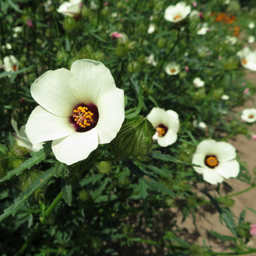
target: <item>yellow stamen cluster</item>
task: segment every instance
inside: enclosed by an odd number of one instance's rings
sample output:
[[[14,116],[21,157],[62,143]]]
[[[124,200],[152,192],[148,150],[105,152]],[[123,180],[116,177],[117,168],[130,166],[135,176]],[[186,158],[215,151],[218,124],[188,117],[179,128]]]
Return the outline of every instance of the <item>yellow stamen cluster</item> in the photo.
[[[253,118],[255,116],[253,115],[249,115],[249,118]]]
[[[157,132],[159,137],[163,137],[165,135],[166,131],[163,127],[157,127],[156,130]]]
[[[93,123],[93,119],[92,117],[94,114],[90,111],[89,111],[87,107],[78,106],[73,112],[73,116],[74,120],[80,127],[85,128],[88,126],[91,126],[92,121]]]
[[[174,19],[175,20],[181,18],[181,15],[179,14],[175,16]]]
[[[15,65],[12,66],[13,71],[17,71],[17,66]]]
[[[247,64],[247,60],[246,59],[242,59],[242,63],[245,64]]]
[[[205,161],[206,162],[206,166],[207,165],[210,167],[216,167],[218,164],[219,163],[217,157],[213,156],[208,156]]]
[[[175,73],[176,70],[174,69],[169,70],[172,72],[170,73]]]

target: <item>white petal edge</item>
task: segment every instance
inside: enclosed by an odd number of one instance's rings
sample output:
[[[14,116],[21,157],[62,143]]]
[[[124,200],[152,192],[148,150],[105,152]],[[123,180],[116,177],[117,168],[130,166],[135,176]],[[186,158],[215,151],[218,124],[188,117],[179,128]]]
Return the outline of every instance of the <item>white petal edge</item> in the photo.
[[[234,159],[236,156],[236,148],[230,144],[226,142],[217,142],[216,147],[217,157],[220,162],[227,161]]]
[[[67,137],[55,140],[52,143],[52,149],[55,156],[57,160],[64,163],[68,165],[70,165],[85,159],[89,156],[90,153],[98,147],[98,134],[96,129],[89,130],[91,131],[80,133],[76,132]]]
[[[32,84],[31,89],[31,93],[34,99],[44,108],[50,112],[58,116],[71,116],[74,108],[77,103],[78,103],[72,92],[70,87],[71,79],[71,74],[69,70],[63,69],[59,69],[54,71],[48,71],[41,76]]]
[[[222,183],[224,179],[223,178],[215,169],[213,169],[208,168],[204,170],[203,175],[203,179],[207,182],[213,185],[216,185],[218,183]]]
[[[116,136],[121,127],[125,117],[124,104],[124,93],[122,89],[115,88],[101,96],[98,100],[97,105],[99,113],[99,119],[97,124],[95,128],[98,132],[99,138],[99,144],[104,144],[108,143],[113,140]]]
[[[26,125],[26,129],[25,131],[27,135],[29,140],[34,144],[35,144],[47,141],[61,138],[69,135],[75,132],[75,130],[69,122],[69,119],[66,117],[59,117],[52,114],[44,109],[40,106],[39,106],[34,109],[29,117],[28,121]]]
[[[78,103],[84,103],[86,104],[93,103],[96,105],[98,98],[101,94],[113,89],[116,88],[115,82],[109,70],[105,65],[100,62],[87,59],[78,60],[73,63],[71,67],[70,71],[73,75],[71,84],[73,93],[78,100]]]
[[[225,178],[227,179],[232,177],[235,178],[239,174],[240,168],[238,161],[234,160],[226,162],[221,162],[215,169],[217,172]]]

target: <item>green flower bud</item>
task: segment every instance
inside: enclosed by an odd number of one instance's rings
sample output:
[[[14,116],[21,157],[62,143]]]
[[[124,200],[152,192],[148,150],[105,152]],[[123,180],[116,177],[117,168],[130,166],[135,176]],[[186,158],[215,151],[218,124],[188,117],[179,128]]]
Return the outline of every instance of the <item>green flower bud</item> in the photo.
[[[82,17],[89,17],[90,13],[90,9],[84,5],[82,7],[81,13]]]
[[[98,166],[99,172],[103,174],[109,174],[110,170],[111,172],[112,166],[112,165],[110,161],[101,161]]]
[[[129,185],[131,181],[130,181],[129,177],[125,177],[123,180],[119,181],[119,184],[122,186]]]
[[[119,57],[122,57],[126,55],[127,51],[127,50],[125,46],[120,44],[120,45],[117,46],[115,50],[115,54]]]
[[[165,200],[166,205],[169,207],[170,207],[174,204],[175,200],[173,198],[169,197],[168,196]]]
[[[194,95],[194,99],[197,100],[203,99],[205,96],[205,88],[203,87],[204,88],[199,88]]]
[[[76,20],[74,18],[70,17],[65,17],[64,21],[63,26],[65,30],[70,31],[74,29],[75,29],[77,24],[76,25]]]
[[[168,40],[162,37],[160,37],[157,42],[157,46],[160,48],[162,48],[166,45],[167,41]]]
[[[134,233],[134,228],[133,227],[129,225],[125,225],[122,230],[124,234],[128,237],[133,237]]]
[[[152,138],[155,132],[155,130],[150,122],[145,118],[141,116],[132,118],[126,119],[123,124],[115,139],[111,143],[112,152],[121,158],[125,158],[131,156],[135,157],[139,157],[143,156],[149,152],[152,148],[153,142]]]
[[[218,99],[222,98],[221,97],[224,93],[224,92],[223,88],[217,88],[219,89],[215,89],[213,92],[213,98],[218,100]]]
[[[91,55],[91,59],[98,61],[103,61],[105,57],[105,54],[104,53],[100,51],[95,51],[97,52],[93,52]]]
[[[224,60],[221,62],[224,70],[233,70],[238,68],[240,60],[238,56],[231,56],[226,60]]]
[[[128,72],[132,73],[136,73],[139,69],[139,63],[136,61],[133,61],[129,62],[129,63],[127,67]]]
[[[144,23],[140,23],[136,28],[136,31],[140,33],[144,33],[146,30],[147,29]]]
[[[82,189],[79,193],[79,199],[83,202],[87,202],[91,200],[91,196],[89,192],[85,189]]]
[[[185,71],[181,71],[179,74],[179,78],[182,79],[186,77],[187,76],[187,72]]]
[[[93,237],[91,240],[91,244],[93,248],[97,249],[101,249],[102,245],[103,247],[103,242],[101,238],[97,237]]]
[[[107,6],[105,6],[102,10],[101,12],[103,16],[108,16],[109,14],[109,7]]]

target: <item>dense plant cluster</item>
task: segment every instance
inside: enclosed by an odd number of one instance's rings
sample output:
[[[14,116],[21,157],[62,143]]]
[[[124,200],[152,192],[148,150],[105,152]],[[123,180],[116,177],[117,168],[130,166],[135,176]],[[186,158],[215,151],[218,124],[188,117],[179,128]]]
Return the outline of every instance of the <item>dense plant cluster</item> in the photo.
[[[237,17],[240,11],[239,1],[188,1],[147,0],[93,1],[71,0],[67,2],[52,0],[39,2],[31,0],[1,0],[0,5],[1,62],[0,85],[0,160],[0,187],[1,230],[0,255],[123,255],[127,247],[134,248],[134,255],[142,255],[137,244],[152,245],[160,255],[218,255],[205,240],[204,244],[190,243],[185,239],[174,216],[170,216],[169,208],[178,208],[182,213],[184,221],[191,216],[196,226],[197,211],[209,203],[219,214],[220,220],[230,231],[232,235],[228,236],[209,230],[210,234],[221,242],[229,241],[234,255],[256,251],[246,245],[255,231],[255,227],[245,221],[245,209],[236,217],[229,208],[235,203],[231,197],[244,191],[227,195],[220,191],[233,190],[228,183],[228,178],[235,178],[250,185],[248,190],[256,187],[256,179],[248,171],[245,164],[240,162],[235,148],[226,141],[239,133],[254,138],[246,126],[256,121],[256,109],[244,109],[242,113],[236,113],[234,108],[242,105],[255,94],[255,85],[245,80],[245,69],[256,71],[256,53],[249,47],[242,47],[246,41],[252,44],[255,27],[254,20],[242,27]],[[147,227],[158,236],[146,237],[142,233]]]

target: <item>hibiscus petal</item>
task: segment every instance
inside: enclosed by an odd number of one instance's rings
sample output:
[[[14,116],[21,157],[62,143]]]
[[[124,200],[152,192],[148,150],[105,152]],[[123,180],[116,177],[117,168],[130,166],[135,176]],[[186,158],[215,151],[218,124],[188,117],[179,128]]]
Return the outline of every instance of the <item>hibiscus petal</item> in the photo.
[[[153,127],[157,127],[158,125],[163,124],[163,120],[165,119],[166,115],[166,113],[164,109],[157,108],[153,108],[149,114],[148,113],[147,119],[152,123]]]
[[[58,116],[71,116],[74,106],[78,103],[72,92],[70,88],[71,74],[69,70],[63,69],[59,69],[54,71],[48,71],[41,76],[32,84],[31,89],[31,93],[34,99],[44,108],[50,112]]]
[[[197,153],[203,153],[205,156],[209,154],[215,154],[216,152],[216,148],[217,142],[215,140],[209,139],[210,140],[205,140],[199,143],[196,150]]]
[[[173,131],[170,129],[168,129],[167,133],[162,137],[158,137],[157,141],[160,146],[165,147],[174,143],[175,141],[176,143],[177,138],[177,134]]]
[[[96,128],[98,132],[99,136],[99,143],[102,144],[108,143],[113,140],[116,136],[117,132],[119,131],[124,120],[125,115],[124,110],[124,94],[123,90],[116,88],[115,89],[103,95],[102,96],[99,100],[97,104],[99,113],[99,119]]]
[[[205,155],[201,153],[196,153],[193,155],[192,162],[192,163],[198,165],[202,166],[203,167],[199,167],[193,166],[193,167],[195,171],[202,174],[207,167],[205,167],[205,162],[204,164],[205,156]]]
[[[203,179],[207,182],[214,185],[218,183],[222,183],[224,179],[223,178],[215,169],[206,168],[203,173]]]
[[[68,165],[70,165],[77,162],[87,158],[91,152],[97,148],[98,146],[98,134],[96,129],[89,130],[91,131],[80,133],[76,132],[67,137],[55,140],[52,143],[52,149],[55,156],[59,161],[64,163]]]
[[[102,93],[116,88],[114,80],[108,68],[106,68],[102,63],[92,60],[84,59],[82,60],[78,60],[73,63],[70,70],[73,75],[71,86],[72,86],[72,90],[74,94],[80,103],[84,103],[86,104],[93,103],[97,106],[98,97],[101,97]]]
[[[224,162],[234,159],[236,156],[236,151],[235,146],[234,148],[231,144],[224,142],[218,142],[216,145],[216,154],[219,161],[221,162],[225,161]]]
[[[239,173],[240,169],[238,161],[234,160],[226,162],[221,162],[215,169],[217,172],[225,178],[237,177],[238,173]]]
[[[62,117],[56,116],[52,114],[44,109],[42,107],[38,106],[33,111],[30,116],[26,125],[26,133],[28,137],[29,140],[34,144],[42,142],[56,139],[64,137],[69,135],[75,132],[75,130],[69,122],[69,119],[66,117]]]

